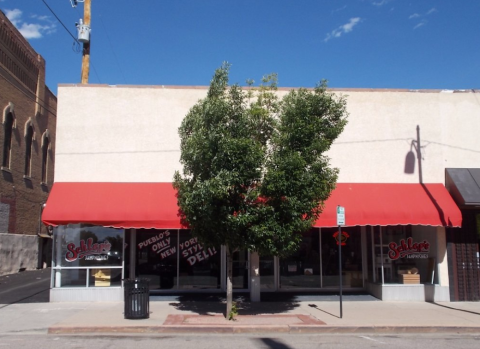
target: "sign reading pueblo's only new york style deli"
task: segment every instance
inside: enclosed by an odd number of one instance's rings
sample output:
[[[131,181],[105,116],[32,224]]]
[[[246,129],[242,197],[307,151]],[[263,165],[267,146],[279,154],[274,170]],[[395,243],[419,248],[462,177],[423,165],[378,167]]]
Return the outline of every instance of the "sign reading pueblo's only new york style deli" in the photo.
[[[150,247],[152,251],[159,255],[160,259],[163,259],[170,256],[176,255],[177,251],[177,247],[171,245],[171,232],[167,230],[159,233],[137,244],[139,250],[148,247]],[[192,266],[199,261],[205,260],[212,256],[217,254],[217,250],[214,248],[204,248],[198,241],[196,237],[194,237],[179,243],[179,247],[181,255],[184,259],[186,259],[190,266]]]
[[[396,260],[400,258],[428,258],[429,250],[430,245],[428,241],[424,240],[423,242],[413,242],[413,239],[410,237],[406,239],[401,239],[399,243],[391,242],[388,244],[389,248],[388,257],[392,260]]]

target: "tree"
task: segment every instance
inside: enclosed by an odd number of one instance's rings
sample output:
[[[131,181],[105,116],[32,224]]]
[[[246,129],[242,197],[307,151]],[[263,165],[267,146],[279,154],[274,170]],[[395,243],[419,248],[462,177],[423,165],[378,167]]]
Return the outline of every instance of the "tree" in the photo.
[[[310,229],[321,212],[323,204],[336,185],[338,170],[329,167],[329,159],[324,154],[346,126],[346,98],[336,96],[326,91],[326,82],[321,82],[313,91],[305,89],[290,92],[280,100],[277,96],[277,79],[275,74],[266,76],[257,90],[244,91],[237,85],[228,86],[229,65],[225,62],[214,74],[206,97],[191,108],[179,128],[183,174],[175,172],[174,185],[178,192],[178,202],[184,222],[205,246],[225,246],[227,253],[227,301],[226,316],[231,318],[232,304],[232,256],[235,251],[244,250],[256,251],[261,255],[288,256],[298,249],[302,233]]]

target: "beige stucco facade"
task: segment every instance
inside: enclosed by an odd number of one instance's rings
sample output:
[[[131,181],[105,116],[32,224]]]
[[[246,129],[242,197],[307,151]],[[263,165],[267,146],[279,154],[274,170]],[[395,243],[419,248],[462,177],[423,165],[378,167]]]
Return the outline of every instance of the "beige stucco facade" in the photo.
[[[197,101],[206,96],[207,87],[121,86],[91,85],[86,86],[60,85],[59,90],[55,180],[61,182],[68,181],[91,182],[172,182],[174,170],[180,170],[180,141],[177,130],[184,116]],[[406,157],[412,147],[412,140],[416,146],[418,125],[422,152],[422,173],[424,183],[444,183],[444,167],[472,167],[480,165],[480,139],[476,130],[480,130],[480,94],[473,91],[345,90],[336,90],[332,92],[347,96],[347,109],[350,113],[348,125],[329,151],[332,165],[340,169],[339,182],[349,182],[414,183],[419,181],[418,162],[414,164],[414,173],[404,173]],[[279,96],[288,93],[286,89],[279,91]]]
[[[417,183],[422,179],[424,183],[445,183],[445,167],[480,167],[480,151],[480,93],[474,91],[348,90],[330,90],[347,98],[348,124],[328,153],[332,166],[340,168],[339,183]],[[181,170],[178,128],[191,107],[207,95],[207,87],[131,86],[83,85],[61,85],[58,89],[58,109],[55,175],[55,182],[172,182],[175,170]],[[444,301],[449,299],[449,283],[445,227],[417,227],[412,230],[416,237],[432,240],[432,251],[436,258],[437,283],[429,285],[388,285],[369,284],[364,287],[378,298],[390,300],[429,300]],[[259,298],[259,278],[252,273],[250,287],[252,299]],[[365,246],[370,227],[362,227],[362,239]],[[421,147],[421,165],[417,160],[419,140]],[[54,289],[52,294],[66,294],[63,289]],[[279,96],[285,95],[291,89],[283,89],[278,92]],[[255,269],[255,259],[251,257],[251,267]],[[97,293],[89,299],[99,299]]]

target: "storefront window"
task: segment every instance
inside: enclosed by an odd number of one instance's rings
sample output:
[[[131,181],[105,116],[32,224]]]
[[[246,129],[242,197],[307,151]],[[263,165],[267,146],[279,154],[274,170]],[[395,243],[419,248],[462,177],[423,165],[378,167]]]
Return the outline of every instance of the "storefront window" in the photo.
[[[280,260],[280,286],[282,289],[303,288],[320,288],[320,264],[319,241],[319,231],[315,229],[303,234],[299,250],[290,257]]]
[[[376,281],[380,283],[418,284],[425,283],[436,283],[436,241],[437,243],[435,227],[413,226],[390,226],[386,227],[374,227],[373,234]]]
[[[118,229],[77,224],[62,226],[54,228],[54,258],[53,262],[54,276],[54,287],[102,287],[121,286],[122,273],[123,245],[124,230]]]
[[[205,247],[194,238],[188,230],[157,230],[137,229],[136,275],[150,280],[150,290],[189,289],[215,289],[220,288],[220,271],[221,267],[220,248]]]
[[[179,289],[216,289],[220,288],[221,257],[220,248],[208,247],[203,246],[198,240],[191,235],[189,231],[180,231],[180,238],[179,249],[180,253],[179,260]]]
[[[138,277],[150,279],[150,289],[176,289],[178,245],[178,234],[177,230],[157,230],[137,229],[137,261],[136,272]]]
[[[233,259],[232,272],[233,278],[232,287],[235,289],[248,289],[248,252],[244,250],[240,251],[233,252]],[[227,270],[224,271],[227,273]]]
[[[348,288],[351,287],[363,287],[363,275],[361,241],[361,236],[360,227],[344,227],[340,232],[338,228],[321,228],[321,243],[322,247],[321,251],[322,269],[322,287],[327,288],[331,287],[335,288],[339,287],[340,282],[339,275],[339,244],[341,244],[342,264],[342,287]]]
[[[340,284],[339,271],[339,245],[341,242],[342,250],[342,286],[346,288],[355,287],[363,287],[363,274],[362,259],[361,236],[360,227],[346,227],[340,231],[336,228],[323,228],[319,230],[315,229],[307,233],[302,235],[302,240],[299,251],[290,257],[285,259],[280,260],[280,287],[284,289],[317,288],[338,288]]]
[[[261,289],[266,291],[270,291],[275,290],[275,258],[271,256],[267,257],[260,256],[259,260],[260,266],[260,279]]]
[[[476,214],[475,216],[476,218],[477,238],[479,247],[478,251],[480,251],[480,214]],[[477,257],[478,259],[478,256]]]

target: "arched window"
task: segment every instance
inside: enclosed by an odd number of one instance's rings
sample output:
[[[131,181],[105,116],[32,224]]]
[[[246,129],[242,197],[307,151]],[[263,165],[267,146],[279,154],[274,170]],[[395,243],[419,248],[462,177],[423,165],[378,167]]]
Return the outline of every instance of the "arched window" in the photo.
[[[10,168],[11,158],[12,134],[15,124],[15,120],[13,112],[13,104],[8,104],[10,105],[5,108],[3,120],[4,134],[3,154],[2,161],[2,167],[8,169]]]
[[[25,143],[26,147],[25,154],[25,162],[24,175],[27,177],[31,177],[31,165],[32,145],[34,137],[34,131],[31,120],[30,120],[26,122],[25,131]]]
[[[47,174],[48,156],[48,152],[50,144],[49,134],[48,130],[46,130],[42,137],[42,173],[41,182],[43,183],[47,183]]]

